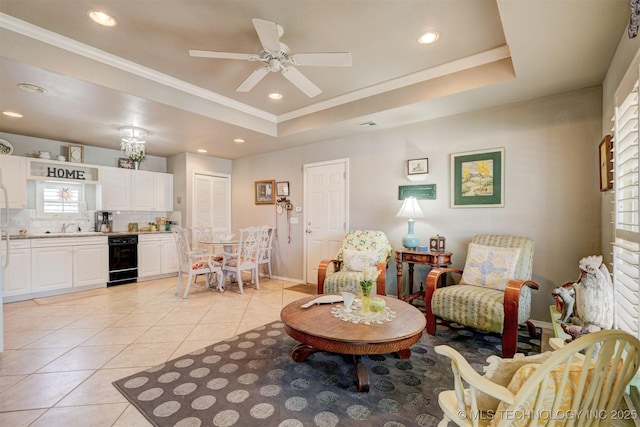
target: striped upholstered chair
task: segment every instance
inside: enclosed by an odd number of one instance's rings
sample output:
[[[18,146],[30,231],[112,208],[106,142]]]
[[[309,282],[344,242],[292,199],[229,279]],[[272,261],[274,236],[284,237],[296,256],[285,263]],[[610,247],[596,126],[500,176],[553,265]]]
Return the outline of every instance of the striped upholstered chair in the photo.
[[[338,293],[342,291],[348,291],[358,294],[360,293],[360,282],[363,276],[362,270],[365,265],[375,266],[380,273],[377,279],[376,290],[377,295],[386,295],[386,280],[385,280],[387,265],[391,255],[392,248],[388,239],[382,231],[368,230],[353,230],[346,233],[335,259],[322,260],[318,268],[318,294]]]
[[[474,236],[469,246],[464,269],[436,268],[431,270],[427,277],[425,297],[427,324],[427,332],[434,336],[436,332],[436,317],[481,330],[502,334],[502,357],[513,357],[516,351],[517,343],[518,325],[526,323],[530,334],[535,337],[536,331],[533,323],[529,320],[531,308],[531,289],[538,289],[538,285],[531,280],[534,243],[530,238],[517,236],[484,234]],[[460,283],[445,286],[444,274],[451,272],[461,274]]]

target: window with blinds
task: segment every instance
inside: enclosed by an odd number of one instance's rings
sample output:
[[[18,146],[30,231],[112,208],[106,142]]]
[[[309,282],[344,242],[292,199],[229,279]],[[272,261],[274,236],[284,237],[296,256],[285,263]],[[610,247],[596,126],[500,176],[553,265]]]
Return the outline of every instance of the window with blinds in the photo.
[[[84,194],[82,184],[50,182],[43,181],[38,183],[36,187],[38,199],[37,201],[38,215],[45,217],[76,217],[86,212],[86,203],[84,203]]]
[[[616,302],[616,327],[627,331],[640,338],[640,229],[639,196],[640,192],[639,175],[639,118],[638,85],[640,70],[638,57],[636,57],[615,94],[614,160],[615,182],[615,239],[613,247],[613,278]]]

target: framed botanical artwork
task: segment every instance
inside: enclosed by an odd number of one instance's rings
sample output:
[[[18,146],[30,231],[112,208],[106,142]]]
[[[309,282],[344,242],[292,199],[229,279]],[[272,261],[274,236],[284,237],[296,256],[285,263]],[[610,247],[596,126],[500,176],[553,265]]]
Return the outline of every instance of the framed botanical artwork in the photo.
[[[83,163],[84,161],[84,153],[83,148],[85,147],[78,145],[68,145],[68,162]]]
[[[495,149],[451,154],[451,208],[475,207],[504,207],[504,147]]]
[[[255,204],[275,204],[275,180],[264,180],[262,181],[255,181]]]
[[[118,161],[118,166],[119,168],[132,169],[134,168],[133,161],[133,160],[126,158],[119,158]]]
[[[419,159],[412,159],[407,161],[407,165],[408,169],[407,171],[408,175],[424,174],[428,173],[428,158],[423,158]]]
[[[599,146],[599,159],[600,191],[606,191],[613,188],[613,166],[611,161],[612,159],[612,140],[611,135],[606,135],[603,139]]]
[[[276,185],[276,195],[279,197],[287,197],[290,195],[289,192],[289,183],[288,181],[285,181],[281,182],[277,182]]]

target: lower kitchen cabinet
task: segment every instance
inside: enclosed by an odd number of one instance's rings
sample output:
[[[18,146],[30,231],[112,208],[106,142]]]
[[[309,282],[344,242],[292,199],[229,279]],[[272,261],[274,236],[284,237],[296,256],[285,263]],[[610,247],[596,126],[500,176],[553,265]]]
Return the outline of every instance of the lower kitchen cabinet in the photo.
[[[31,293],[31,247],[29,239],[20,240],[10,241],[8,265],[4,272],[3,297],[10,297]],[[6,261],[7,257],[6,246],[2,245],[2,259]]]
[[[31,246],[31,293],[42,296],[57,293],[50,291],[69,290],[76,288],[82,288],[106,286],[108,278],[108,249],[106,236],[98,237],[73,237],[32,239]]]
[[[151,233],[149,234],[140,234],[138,238],[138,273],[139,279],[151,278],[159,276],[167,276],[175,274],[178,270],[177,251],[174,236],[170,233],[157,234]]]

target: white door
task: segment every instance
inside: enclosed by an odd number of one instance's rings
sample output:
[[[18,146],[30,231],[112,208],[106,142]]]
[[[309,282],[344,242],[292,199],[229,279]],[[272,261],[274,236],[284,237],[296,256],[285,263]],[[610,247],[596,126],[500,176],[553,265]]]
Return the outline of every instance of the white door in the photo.
[[[330,259],[335,257],[342,241],[344,235],[348,229],[348,159],[341,159],[332,161],[304,165],[305,245],[305,270],[307,283],[317,284],[317,272],[319,263],[324,259]]]
[[[203,226],[210,227],[214,233],[229,233],[231,226],[231,203],[230,180],[229,176],[219,175],[212,175],[198,172],[194,174],[192,216],[191,226]]]

